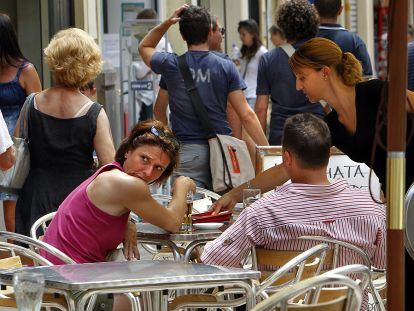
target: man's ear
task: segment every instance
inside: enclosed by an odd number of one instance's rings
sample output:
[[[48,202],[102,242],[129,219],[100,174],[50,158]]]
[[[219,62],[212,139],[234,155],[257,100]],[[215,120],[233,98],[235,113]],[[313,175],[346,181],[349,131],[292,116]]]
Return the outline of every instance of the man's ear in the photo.
[[[282,158],[283,162],[286,167],[290,167],[292,164],[292,155],[288,152],[290,151],[284,150],[282,152]]]
[[[344,7],[343,8],[342,4],[337,14],[337,16],[340,16],[342,12]]]

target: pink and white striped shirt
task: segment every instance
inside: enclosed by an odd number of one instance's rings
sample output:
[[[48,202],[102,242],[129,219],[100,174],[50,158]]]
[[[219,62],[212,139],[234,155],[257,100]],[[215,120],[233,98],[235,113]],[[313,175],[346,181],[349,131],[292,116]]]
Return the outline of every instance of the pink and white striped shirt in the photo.
[[[280,186],[272,193],[254,203],[242,212],[236,222],[232,225],[218,238],[206,244],[204,251],[201,257],[203,263],[226,266],[240,266],[241,261],[247,256],[252,246],[257,245],[266,249],[285,250],[305,250],[316,244],[308,241],[298,241],[297,238],[304,235],[315,235],[328,237],[350,243],[364,250],[371,259],[373,265],[378,268],[384,269],[386,260],[386,212],[385,207],[372,201],[369,192],[352,188],[343,180],[339,180],[329,185],[314,185],[293,183]],[[354,263],[354,258],[340,255],[338,266]]]

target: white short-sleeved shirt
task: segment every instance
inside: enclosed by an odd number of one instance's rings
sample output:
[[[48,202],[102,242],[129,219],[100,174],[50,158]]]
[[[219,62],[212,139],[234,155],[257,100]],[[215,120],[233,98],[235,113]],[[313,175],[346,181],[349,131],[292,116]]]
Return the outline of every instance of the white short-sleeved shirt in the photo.
[[[262,55],[269,51],[262,45],[258,50],[255,55],[251,58],[249,62],[245,59],[241,59],[240,68],[240,73],[246,83],[247,87],[244,91],[246,98],[256,98],[257,77],[258,73],[259,62]]]
[[[0,154],[4,153],[9,147],[13,145],[13,142],[9,134],[8,129],[3,117],[1,110],[0,111]]]

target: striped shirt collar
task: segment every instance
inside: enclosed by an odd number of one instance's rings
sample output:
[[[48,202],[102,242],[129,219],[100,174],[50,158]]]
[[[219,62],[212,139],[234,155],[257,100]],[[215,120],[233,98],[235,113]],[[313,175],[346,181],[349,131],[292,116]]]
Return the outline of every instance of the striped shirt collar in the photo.
[[[315,185],[311,184],[291,183],[280,186],[275,189],[275,193],[284,193],[299,194],[309,196],[318,196],[332,194],[341,192],[350,186],[347,183],[345,179],[339,179],[328,185]]]

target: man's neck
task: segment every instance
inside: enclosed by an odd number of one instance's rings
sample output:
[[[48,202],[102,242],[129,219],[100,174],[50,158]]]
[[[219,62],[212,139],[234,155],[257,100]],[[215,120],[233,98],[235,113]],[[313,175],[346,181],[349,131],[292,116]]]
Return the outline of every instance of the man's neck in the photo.
[[[328,18],[320,17],[320,24],[337,24],[337,20],[336,16],[335,18]]]
[[[297,174],[292,173],[291,175],[291,179],[292,183],[297,183],[313,185],[329,185],[330,183],[327,177],[326,172],[326,167],[325,167],[321,169],[301,169],[301,171]]]
[[[188,50],[193,51],[209,51],[209,47],[208,42],[205,42],[205,43],[194,45],[190,45],[188,46]]]

